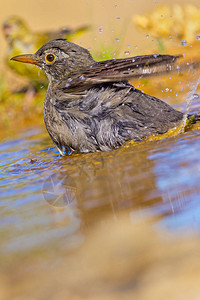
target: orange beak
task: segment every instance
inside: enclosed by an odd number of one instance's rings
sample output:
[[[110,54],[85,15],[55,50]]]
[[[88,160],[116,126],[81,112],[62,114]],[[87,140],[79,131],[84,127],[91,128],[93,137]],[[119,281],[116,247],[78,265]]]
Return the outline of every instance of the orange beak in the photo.
[[[23,55],[19,55],[11,58],[11,60],[17,61],[20,62],[33,64],[38,65],[38,61],[34,60],[32,55],[30,54],[27,54]]]

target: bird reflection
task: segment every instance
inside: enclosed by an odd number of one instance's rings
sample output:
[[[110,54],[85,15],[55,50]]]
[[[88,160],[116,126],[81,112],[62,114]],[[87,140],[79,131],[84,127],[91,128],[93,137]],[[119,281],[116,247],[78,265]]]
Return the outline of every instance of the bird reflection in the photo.
[[[85,223],[93,221],[98,217],[102,216],[102,213],[112,212],[114,216],[125,210],[135,211],[156,205],[162,202],[162,192],[157,189],[156,182],[156,175],[154,171],[155,160],[148,159],[148,151],[141,151],[141,145],[134,147],[122,148],[111,153],[96,153],[84,155],[76,155],[67,157],[60,172],[55,173],[54,178],[49,178],[49,180],[43,188],[44,197],[51,205],[65,207],[74,206],[80,211]],[[51,187],[52,181],[54,186],[55,200],[51,192]]]

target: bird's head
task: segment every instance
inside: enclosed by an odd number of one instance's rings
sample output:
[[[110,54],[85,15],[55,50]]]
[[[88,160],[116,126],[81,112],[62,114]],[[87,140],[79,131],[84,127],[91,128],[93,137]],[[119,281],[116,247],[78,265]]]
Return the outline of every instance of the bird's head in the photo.
[[[69,42],[64,39],[57,39],[49,42],[44,45],[34,54],[28,54],[16,56],[10,59],[20,62],[34,64],[40,67],[45,73],[49,80],[49,81],[56,80],[56,81],[60,79],[64,76],[68,76],[71,73],[75,72],[88,66],[94,63],[94,61],[88,50],[77,45],[71,42]]]
[[[29,32],[29,29],[27,25],[24,21],[24,20],[19,17],[15,16],[11,16],[3,23],[2,27],[3,33],[5,37],[11,45],[15,40],[24,40],[27,36]]]

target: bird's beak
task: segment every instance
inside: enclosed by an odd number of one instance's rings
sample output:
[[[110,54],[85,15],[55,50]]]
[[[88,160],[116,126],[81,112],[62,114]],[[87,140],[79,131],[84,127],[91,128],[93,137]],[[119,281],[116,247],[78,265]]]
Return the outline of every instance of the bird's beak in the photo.
[[[24,54],[26,55],[19,55],[11,58],[11,60],[17,61],[20,62],[33,64],[38,65],[38,60],[37,62],[34,58],[33,60],[33,55],[29,54]]]

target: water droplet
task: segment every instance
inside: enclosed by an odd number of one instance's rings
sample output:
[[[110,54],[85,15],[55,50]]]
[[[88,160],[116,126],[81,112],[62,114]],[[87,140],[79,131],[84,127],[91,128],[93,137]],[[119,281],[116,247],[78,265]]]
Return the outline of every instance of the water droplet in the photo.
[[[168,92],[169,92],[169,88],[166,88],[165,91]]]
[[[99,33],[102,33],[103,32],[102,28],[99,28]]]
[[[69,87],[71,85],[68,83],[64,86]]]
[[[155,53],[154,58],[156,58],[160,55],[156,54]]]
[[[135,62],[135,59],[133,59],[132,62]]]
[[[175,94],[176,98],[178,96],[178,92],[176,92]]]
[[[118,38],[114,39],[118,42],[121,40]]]
[[[116,17],[117,20],[120,20],[120,17]]]
[[[187,41],[186,40],[182,40],[181,43],[182,46],[186,46],[187,45]]]
[[[138,49],[138,46],[135,46],[135,49]]]
[[[117,8],[117,5],[115,5],[115,8]]]
[[[200,35],[196,36],[196,39],[199,40],[200,40]]]
[[[129,55],[130,55],[130,51],[125,51],[124,54]]]
[[[147,33],[146,38],[149,38],[149,35]]]
[[[193,94],[193,98],[195,99],[199,99],[199,94]]]

